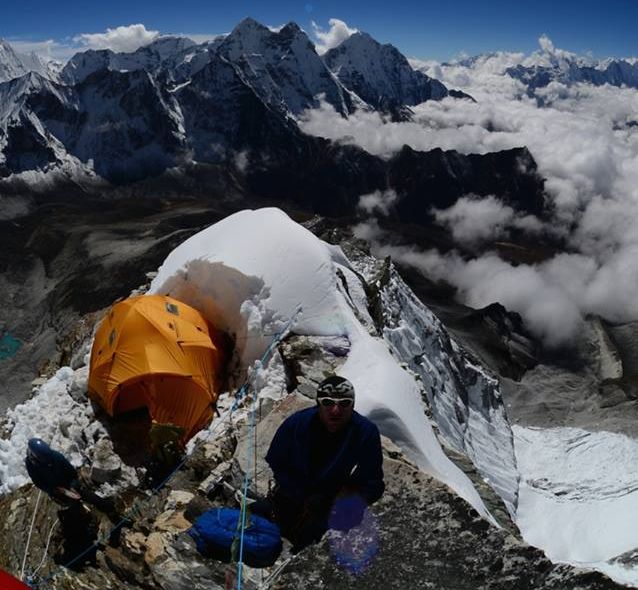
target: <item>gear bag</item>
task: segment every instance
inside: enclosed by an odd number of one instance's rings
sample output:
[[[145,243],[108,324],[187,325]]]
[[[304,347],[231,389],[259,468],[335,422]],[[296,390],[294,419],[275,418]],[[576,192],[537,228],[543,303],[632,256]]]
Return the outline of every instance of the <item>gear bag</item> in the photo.
[[[198,551],[203,555],[228,563],[232,560],[237,561],[239,557],[239,546],[241,531],[241,513],[239,509],[222,507],[209,510],[198,517],[193,526],[188,532],[195,541]],[[247,515],[244,532],[243,553],[243,563],[251,567],[259,568],[272,566],[282,551],[282,542],[279,527],[265,518],[255,515]]]

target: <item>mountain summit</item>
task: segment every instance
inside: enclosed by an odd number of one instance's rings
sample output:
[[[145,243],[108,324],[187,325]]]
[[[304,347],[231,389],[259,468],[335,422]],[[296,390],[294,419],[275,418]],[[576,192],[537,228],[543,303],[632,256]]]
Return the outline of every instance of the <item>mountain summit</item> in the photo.
[[[449,95],[448,90],[443,84],[412,68],[405,57],[392,44],[381,44],[366,33],[357,32],[324,55],[325,62],[343,85],[352,90],[367,103],[378,109],[385,110],[394,110],[402,106],[413,106],[428,100],[439,100]]]

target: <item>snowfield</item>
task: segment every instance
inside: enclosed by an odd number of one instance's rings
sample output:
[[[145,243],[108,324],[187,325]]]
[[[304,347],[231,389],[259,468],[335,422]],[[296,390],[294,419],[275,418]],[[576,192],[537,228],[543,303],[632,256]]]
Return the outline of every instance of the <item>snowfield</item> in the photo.
[[[601,570],[619,582],[638,586],[638,567],[630,562],[625,564],[614,558],[638,548],[638,442],[623,435],[607,432],[590,432],[575,428],[525,428],[514,425],[516,455],[522,479],[519,494],[519,504],[516,522],[527,542],[543,549],[550,559]]]

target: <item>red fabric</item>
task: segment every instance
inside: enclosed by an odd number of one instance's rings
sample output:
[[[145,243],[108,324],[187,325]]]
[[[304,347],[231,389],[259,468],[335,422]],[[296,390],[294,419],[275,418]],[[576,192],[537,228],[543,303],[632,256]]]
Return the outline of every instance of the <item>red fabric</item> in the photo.
[[[30,587],[4,571],[0,569],[0,590],[30,590]]]

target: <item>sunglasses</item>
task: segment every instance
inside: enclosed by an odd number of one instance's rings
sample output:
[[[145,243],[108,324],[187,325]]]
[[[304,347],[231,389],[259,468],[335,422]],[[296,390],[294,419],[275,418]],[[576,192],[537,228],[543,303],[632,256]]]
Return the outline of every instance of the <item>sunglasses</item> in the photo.
[[[319,404],[324,407],[333,407],[335,404],[344,409],[351,407],[353,404],[354,400],[351,398],[336,399],[327,397],[322,397],[317,400]]]

